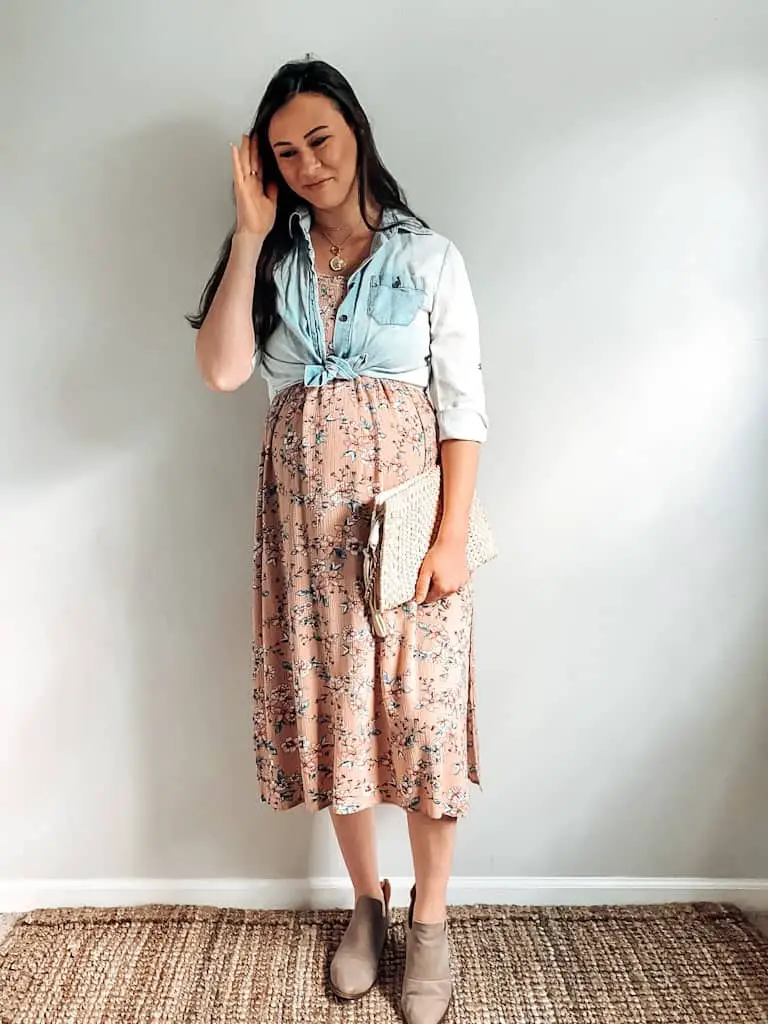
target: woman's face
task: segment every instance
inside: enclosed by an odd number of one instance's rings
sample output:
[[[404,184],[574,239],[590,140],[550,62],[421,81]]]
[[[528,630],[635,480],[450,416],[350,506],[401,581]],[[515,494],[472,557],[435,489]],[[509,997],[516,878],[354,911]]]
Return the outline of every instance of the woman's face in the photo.
[[[302,93],[294,97],[274,115],[269,126],[269,140],[278,167],[287,185],[300,197],[313,207],[328,210],[336,208],[346,200],[357,181],[357,139],[335,104],[325,96],[311,93]]]

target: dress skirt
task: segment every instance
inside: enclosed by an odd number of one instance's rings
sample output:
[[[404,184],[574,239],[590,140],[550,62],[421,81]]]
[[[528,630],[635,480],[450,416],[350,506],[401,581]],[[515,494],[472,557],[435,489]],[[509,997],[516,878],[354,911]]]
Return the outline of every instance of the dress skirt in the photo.
[[[426,470],[438,462],[437,419],[424,389],[403,382],[362,377],[313,387],[296,384],[276,394],[267,416],[261,454],[254,537],[253,668],[254,746],[261,799],[277,810],[299,805],[346,815],[383,802],[434,817],[464,815],[468,809],[468,781],[479,783],[474,691],[472,583],[450,597],[423,606],[412,602],[385,614],[389,627],[386,639],[374,637],[364,602],[362,553],[370,528],[373,496]]]

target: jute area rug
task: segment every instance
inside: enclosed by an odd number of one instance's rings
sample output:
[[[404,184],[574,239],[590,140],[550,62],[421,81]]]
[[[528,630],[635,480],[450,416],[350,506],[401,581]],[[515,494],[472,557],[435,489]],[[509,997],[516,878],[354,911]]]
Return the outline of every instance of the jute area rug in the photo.
[[[40,910],[21,917],[0,945],[0,1021],[4,1024],[270,1024],[383,1024],[400,1020],[398,999],[404,960],[403,910],[395,911],[377,987],[359,1003],[339,1004],[327,988],[328,963],[349,919],[346,912],[266,912],[205,907],[152,905],[135,908]],[[446,1022],[480,1024],[766,1024],[768,1020],[768,939],[735,907],[712,903],[651,906],[530,908],[481,906],[451,909],[451,937],[455,998]]]

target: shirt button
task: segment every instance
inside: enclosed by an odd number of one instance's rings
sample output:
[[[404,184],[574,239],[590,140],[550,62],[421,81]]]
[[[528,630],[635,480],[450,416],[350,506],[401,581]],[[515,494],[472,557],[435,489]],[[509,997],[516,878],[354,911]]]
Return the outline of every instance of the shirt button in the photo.
[[[345,322],[348,320],[348,316],[345,314],[344,314],[340,316],[339,319],[341,322]]]

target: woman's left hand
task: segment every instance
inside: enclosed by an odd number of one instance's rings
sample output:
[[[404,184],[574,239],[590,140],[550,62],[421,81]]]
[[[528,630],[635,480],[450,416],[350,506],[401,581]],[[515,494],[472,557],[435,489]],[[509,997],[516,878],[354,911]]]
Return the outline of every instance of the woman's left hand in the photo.
[[[469,576],[466,554],[466,542],[438,538],[430,549],[425,557],[420,570],[415,593],[415,601],[420,604],[433,602],[455,593],[468,582]]]

